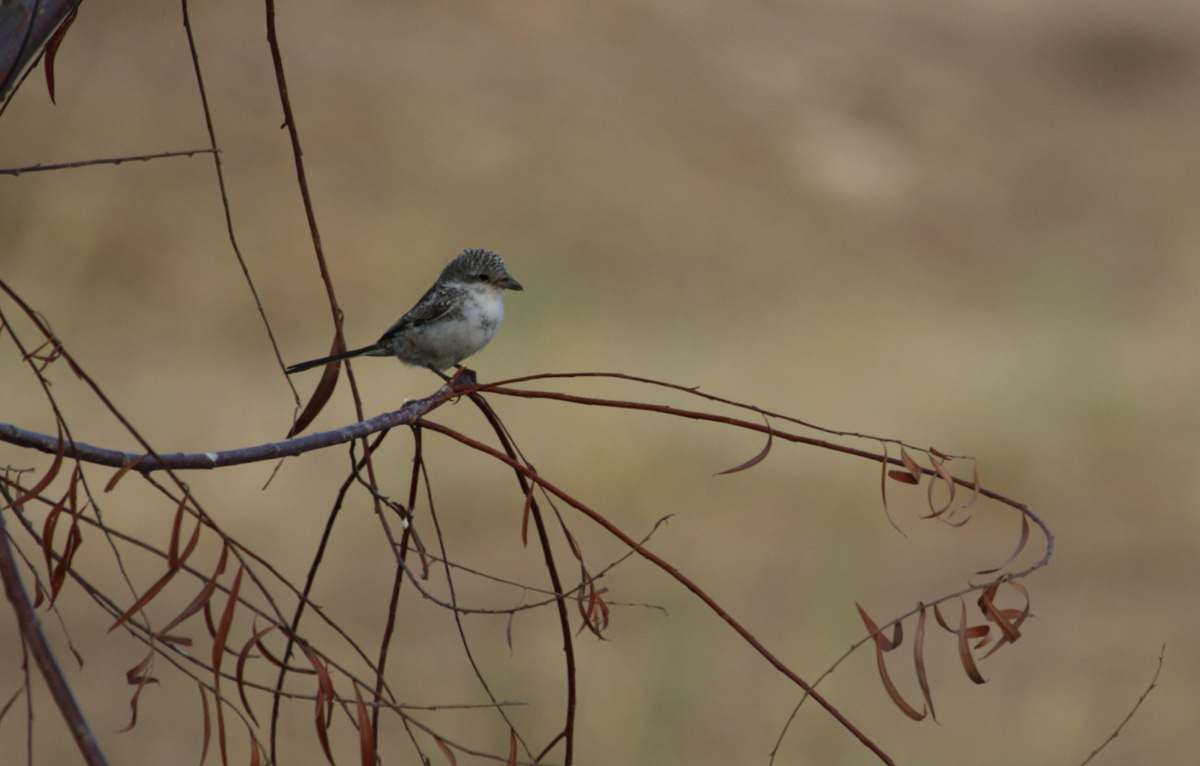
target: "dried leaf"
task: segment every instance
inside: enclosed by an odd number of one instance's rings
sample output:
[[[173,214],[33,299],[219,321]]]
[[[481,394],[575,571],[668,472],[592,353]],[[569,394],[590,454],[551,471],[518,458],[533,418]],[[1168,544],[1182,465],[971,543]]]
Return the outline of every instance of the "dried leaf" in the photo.
[[[915,485],[919,484],[919,479],[914,478],[908,471],[898,470],[890,470],[887,475],[894,480],[904,484]]]
[[[144,660],[136,666],[127,671],[127,681],[131,684],[136,684],[137,688],[130,701],[132,716],[130,723],[125,727],[116,731],[115,733],[124,733],[133,729],[137,723],[138,713],[138,700],[143,689],[150,683],[160,683],[157,679],[144,673],[155,655],[151,651]]]
[[[287,437],[292,438],[300,433],[318,416],[333,394],[340,374],[341,362],[331,362],[325,366],[320,380],[309,401],[289,431]],[[342,349],[336,336],[330,351],[330,356],[337,354]]]
[[[216,681],[215,686],[219,689],[220,670],[233,617],[236,607],[244,570],[244,564],[238,570],[231,588],[212,647],[212,666]]]
[[[937,482],[931,481],[928,487],[927,496],[927,502],[932,513],[927,518],[937,518],[942,516],[952,505],[956,492],[956,485],[953,479],[944,467],[943,461],[931,457],[931,464],[940,479],[947,487],[949,495],[945,504],[940,510],[934,510],[933,500],[932,496]]]
[[[875,633],[874,638],[879,673],[886,691],[893,702],[905,715],[915,721],[923,720],[927,713],[923,711],[918,713],[901,695],[888,674],[884,657],[884,653],[899,646],[902,640],[901,623],[896,623],[895,637],[891,642],[881,633],[875,631],[879,629],[859,604],[855,604],[869,632]]]
[[[203,742],[200,762],[200,766],[202,766],[206,758],[211,740],[211,720],[207,697],[205,688],[201,682],[197,680],[198,687],[200,692],[203,712],[203,719],[204,723],[203,732]]]
[[[923,646],[925,638],[925,629],[927,614],[925,604],[919,604],[919,612],[918,623],[914,637],[914,661],[917,678],[928,710],[933,720],[937,720],[932,700],[923,651]]]
[[[327,670],[319,658],[310,647],[304,645],[304,650],[317,675],[318,681],[314,719],[317,735],[327,759],[332,766],[336,766],[330,748],[328,738],[328,728],[331,718],[335,695],[331,679]]]
[[[435,742],[446,756],[452,766],[456,766],[456,758],[451,750],[441,738],[434,735]]]
[[[79,527],[77,517],[73,522],[68,534],[63,552],[51,577],[50,588],[50,601],[49,606],[53,607],[57,597],[65,581],[65,577],[69,569],[74,557],[82,543],[82,537]]]
[[[10,503],[0,508],[0,512],[11,507],[21,506],[28,500],[37,496],[52,482],[59,472],[65,452],[66,444],[62,434],[62,427],[61,422],[58,426],[58,448],[53,461],[46,474],[26,493],[20,494]]]
[[[266,628],[254,634],[244,645],[239,653],[238,660],[236,664],[236,677],[239,693],[243,706],[256,727],[258,722],[245,694],[244,677],[244,668],[252,647],[259,642],[261,638],[274,629],[275,625],[271,625]]]
[[[882,502],[886,518],[896,531],[906,538],[908,537],[895,522],[890,513],[887,497],[887,484],[889,460],[887,442],[883,440],[882,444],[884,453],[881,463],[881,490]]]
[[[981,684],[986,682],[979,671],[972,655],[968,641],[970,637],[967,624],[967,615],[965,602],[960,601],[962,611],[959,629],[952,631],[957,633],[959,638],[958,645],[960,660],[967,675],[974,683]],[[935,615],[937,610],[935,606]]]
[[[923,471],[915,460],[910,456],[902,445],[901,448],[901,460],[905,467],[912,481],[907,483],[918,484],[923,476]]]
[[[73,9],[65,18],[46,46],[44,57],[44,66],[48,90],[52,103],[56,103],[55,96],[54,63],[58,49],[67,31],[76,17],[77,9]]]
[[[2,708],[0,708],[0,722],[1,722],[9,710],[22,693],[26,691],[27,685],[22,683]]]
[[[217,578],[223,573],[226,566],[228,555],[228,545],[222,547],[222,552],[216,568],[213,574],[192,602],[173,620],[158,633],[164,635],[184,621],[206,606],[216,588]]]
[[[1030,527],[1027,515],[1022,514],[1022,528],[1020,538],[1016,549],[1010,557],[1001,565],[995,568],[980,571],[975,574],[982,575],[986,575],[998,572],[1008,567],[1021,553],[1029,540],[1030,534]]]
[[[518,753],[518,740],[514,730],[510,728],[510,754],[505,766],[516,766]]]
[[[362,766],[375,766],[375,753],[374,736],[369,713],[360,693],[357,684],[354,685],[356,700]]]
[[[126,462],[113,476],[106,485],[103,491],[107,493],[111,492],[117,484],[128,472],[136,467],[148,454],[133,460]]]
[[[528,541],[528,525],[531,514],[533,502],[533,494],[537,484],[530,482],[525,497],[525,503],[522,518],[522,525],[521,532],[523,547],[527,547]]]
[[[714,475],[726,475],[744,471],[757,465],[763,461],[770,453],[773,442],[773,432],[768,421],[767,425],[768,433],[768,438],[765,446],[757,455],[745,462],[739,465],[716,474]]]

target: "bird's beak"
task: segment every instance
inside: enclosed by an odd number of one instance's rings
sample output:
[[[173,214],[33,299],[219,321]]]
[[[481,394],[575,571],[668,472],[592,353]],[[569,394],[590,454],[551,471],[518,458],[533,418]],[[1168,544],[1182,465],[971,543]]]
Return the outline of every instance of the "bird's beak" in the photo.
[[[506,276],[498,281],[494,284],[509,290],[522,291],[523,289],[520,283],[508,276]]]

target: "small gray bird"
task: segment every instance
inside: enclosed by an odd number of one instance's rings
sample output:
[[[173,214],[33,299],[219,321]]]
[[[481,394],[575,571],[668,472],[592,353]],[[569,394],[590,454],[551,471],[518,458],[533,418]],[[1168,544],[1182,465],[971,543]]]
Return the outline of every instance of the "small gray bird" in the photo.
[[[522,286],[509,275],[503,262],[496,253],[482,249],[467,249],[448,264],[434,284],[417,303],[381,336],[374,344],[332,356],[300,363],[286,368],[286,374],[291,374],[356,356],[394,356],[407,365],[425,367],[446,378],[441,371],[458,365],[465,359],[482,349],[496,333],[504,317],[503,296],[506,290],[523,290]]]

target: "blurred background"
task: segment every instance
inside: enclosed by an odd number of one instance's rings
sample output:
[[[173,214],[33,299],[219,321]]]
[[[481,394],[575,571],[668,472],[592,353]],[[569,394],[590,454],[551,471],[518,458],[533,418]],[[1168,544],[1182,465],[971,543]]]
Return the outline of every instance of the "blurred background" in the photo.
[[[1057,556],[1029,580],[1034,613],[1021,641],[982,663],[989,684],[974,686],[958,667],[952,635],[931,632],[926,648],[939,722],[910,723],[885,697],[870,652],[853,655],[821,689],[901,764],[1079,764],[1114,730],[1148,685],[1165,642],[1163,674],[1139,713],[1095,763],[1193,763],[1199,742],[1200,656],[1193,640],[1200,625],[1200,352],[1200,5],[1176,0],[873,3],[865,0],[438,3],[300,1],[279,8],[279,33],[318,222],[352,346],[373,342],[464,247],[496,249],[526,291],[508,295],[505,328],[470,364],[485,381],[540,372],[617,371],[693,386],[820,424],[978,457],[985,485],[1031,505],[1057,534]],[[881,622],[964,585],[973,571],[1002,563],[1017,541],[1019,521],[1001,506],[981,506],[961,531],[919,519],[924,490],[891,489],[899,535],[884,519],[874,464],[780,442],[755,470],[713,478],[762,449],[758,436],[672,419],[494,398],[492,402],[538,470],[638,538],[669,513],[650,546],[695,579],[803,677],[814,679],[863,634],[855,601]],[[37,309],[140,433],[161,451],[215,451],[282,439],[296,406],[228,242],[211,159],[201,156],[0,177],[0,276]],[[722,623],[660,572],[633,560],[604,579],[610,600],[667,608],[616,607],[605,643],[581,635],[578,764],[764,764],[799,695]],[[208,141],[178,6],[141,1],[84,5],[57,56],[57,107],[35,71],[0,120],[0,168],[207,147]],[[287,364],[327,354],[333,331],[297,187],[259,4],[219,1],[193,5],[192,19],[226,175],[236,234]],[[143,654],[77,593],[63,594],[64,618],[87,663],[68,672],[112,762],[146,763],[198,757],[202,734],[195,686],[162,662],[132,734],[123,675]],[[216,521],[299,582],[348,464],[343,449],[288,460],[266,492],[269,464],[186,477]],[[521,501],[510,474],[427,435],[431,481],[453,559],[541,586],[537,550],[519,545]],[[562,726],[561,638],[548,610],[515,618],[509,652],[504,616],[466,620],[494,688],[538,750]],[[315,597],[373,653],[384,621],[393,564],[362,493],[343,511]],[[421,705],[484,702],[447,616],[408,592],[391,661],[394,690]],[[816,708],[806,706],[783,742],[776,764],[868,764],[874,758]],[[0,339],[0,420],[53,433],[50,408],[6,336]],[[368,417],[436,390],[431,374],[374,358],[354,363]],[[134,442],[59,363],[50,372],[75,439],[134,451]],[[173,510],[131,477],[101,503],[110,522],[165,544]],[[507,729],[486,712],[440,711],[421,719],[477,748],[507,754]],[[36,763],[69,763],[78,758],[39,686]],[[381,484],[398,499],[406,493],[411,437],[394,432],[381,455]],[[296,703],[285,762],[321,764],[307,703]],[[563,510],[595,572],[621,551],[581,518]],[[623,384],[562,383],[573,392],[686,405],[690,400]],[[19,647],[10,618],[0,636],[0,698],[20,687]],[[345,378],[312,431],[350,423],[354,413]],[[464,581],[460,594],[481,606],[511,606],[523,594]],[[434,416],[481,439],[490,433],[471,407],[458,405]],[[920,699],[906,643],[890,666],[904,694]],[[384,733],[385,762],[413,762],[412,749],[394,726]],[[0,726],[4,751],[25,747],[22,720],[13,713]],[[147,587],[161,566],[131,558],[134,582]],[[339,721],[339,763],[357,758],[347,722]],[[29,468],[30,455],[2,445],[0,463]],[[93,535],[89,555],[111,568],[111,551]],[[295,376],[306,398],[320,373]],[[1041,556],[1037,535],[1021,561]]]

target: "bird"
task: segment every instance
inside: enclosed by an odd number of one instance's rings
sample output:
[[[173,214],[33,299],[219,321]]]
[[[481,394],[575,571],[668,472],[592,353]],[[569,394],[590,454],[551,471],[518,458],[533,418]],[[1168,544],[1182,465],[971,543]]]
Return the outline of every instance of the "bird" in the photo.
[[[508,290],[523,291],[522,285],[510,276],[500,256],[486,249],[467,249],[450,262],[418,302],[371,345],[286,367],[288,375],[357,356],[395,356],[405,365],[430,369],[444,379],[449,380],[442,370],[460,366],[463,360],[481,350],[495,335],[504,317],[503,295]]]

